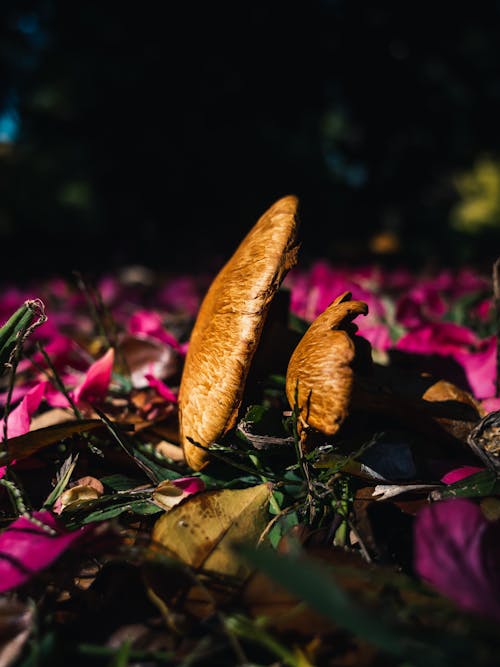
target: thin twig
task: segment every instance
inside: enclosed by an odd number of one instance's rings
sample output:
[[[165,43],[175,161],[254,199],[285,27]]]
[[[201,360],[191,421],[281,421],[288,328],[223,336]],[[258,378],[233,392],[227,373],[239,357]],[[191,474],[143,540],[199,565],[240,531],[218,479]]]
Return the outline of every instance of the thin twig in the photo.
[[[308,467],[308,462],[304,456],[301,438],[298,431],[298,424],[300,417],[300,412],[298,404],[298,380],[295,389],[292,426],[293,431],[294,445],[299,466],[308,489],[307,498],[309,513],[309,520],[311,524],[314,518],[315,510],[314,505],[315,493]]]
[[[82,414],[78,408],[71,395],[66,388],[45,349],[41,344],[38,344],[38,348],[45,360],[49,369],[51,370],[52,376],[44,369],[39,366],[31,357],[29,357],[32,364],[44,373],[46,376],[63,395],[68,401],[77,419],[82,420],[83,418]]]
[[[11,356],[9,363],[9,378],[8,389],[5,406],[3,429],[3,436],[4,450],[7,451],[8,445],[8,422],[11,409],[12,397],[16,373],[22,347],[16,344],[14,350],[15,354]]]

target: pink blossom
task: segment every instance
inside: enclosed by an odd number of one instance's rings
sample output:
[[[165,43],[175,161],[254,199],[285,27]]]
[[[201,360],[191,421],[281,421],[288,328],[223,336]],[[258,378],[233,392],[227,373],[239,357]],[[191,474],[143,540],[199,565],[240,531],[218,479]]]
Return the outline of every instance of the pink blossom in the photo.
[[[472,352],[465,350],[455,352],[454,357],[462,366],[465,372],[470,387],[476,398],[480,399],[490,397],[495,394],[496,368],[496,337],[493,336],[481,342],[476,351]]]
[[[400,350],[412,353],[432,355],[432,354],[445,355],[456,355],[464,352],[469,353],[473,347],[478,345],[480,341],[472,331],[466,327],[449,322],[430,322],[406,333],[396,344],[396,348]]]
[[[477,473],[484,471],[484,468],[473,466],[464,465],[458,468],[453,469],[448,472],[441,478],[441,482],[445,484],[450,485]]]
[[[479,506],[467,499],[453,499],[438,502],[424,508],[417,515],[414,527],[415,548],[414,561],[416,572],[442,594],[450,598],[461,607],[466,610],[490,617],[498,622],[500,618],[500,571],[498,564],[500,557],[500,521],[487,521]]]
[[[365,323],[365,319],[356,320],[360,334],[369,341],[373,348],[379,350],[387,350],[393,347],[393,343],[390,335],[390,331],[388,326],[382,323],[368,324]]]
[[[151,373],[146,373],[144,377],[148,382],[149,386],[155,389],[159,396],[170,402],[175,403],[178,401],[177,397],[174,393],[164,382],[157,378]]]
[[[52,365],[58,372],[62,372],[65,367],[69,366],[77,370],[84,370],[88,365],[83,356],[81,348],[70,338],[58,333],[44,347],[45,351],[49,358]],[[24,372],[33,368],[33,365],[30,359],[22,359],[18,366],[18,372]],[[46,368],[46,363],[42,352],[36,352],[33,356],[33,361],[39,366]]]
[[[48,511],[34,512],[35,519],[45,525],[46,529],[28,518],[20,517],[8,526],[0,535],[0,594],[23,584],[39,572],[50,565],[70,547],[75,545],[88,535],[93,528],[88,526],[73,532],[67,532]]]
[[[25,396],[21,402],[7,417],[7,436],[11,438],[23,435],[29,431],[32,415],[35,413],[44,397],[46,388],[48,383],[44,382],[37,385],[30,390]],[[0,419],[0,438],[3,439],[5,419]],[[0,478],[4,477],[6,470],[6,466],[0,466]]]
[[[291,311],[306,320],[311,321],[324,311],[335,298],[344,292],[348,291],[352,293],[353,299],[365,301],[368,305],[371,315],[375,318],[380,318],[384,316],[385,310],[384,304],[376,294],[364,288],[352,279],[352,273],[346,270],[334,268],[327,262],[321,259],[313,264],[309,272],[291,271],[283,284],[291,290]]]
[[[200,478],[196,477],[184,477],[182,478],[178,478],[170,481],[172,484],[182,490],[183,490],[186,495],[189,495],[200,492],[205,490],[205,484]]]
[[[478,274],[477,272],[470,268],[465,267],[460,269],[452,278],[449,288],[450,295],[455,299],[471,293],[491,290],[491,281],[490,279]]]
[[[7,429],[8,437],[16,437],[24,434],[28,432],[32,415],[38,408],[45,394],[47,382],[43,382],[38,384],[28,391],[20,403],[7,417]],[[5,419],[0,419],[0,434],[3,433]]]
[[[180,353],[185,354],[186,350],[185,346],[179,343],[175,337],[164,328],[160,315],[155,311],[138,310],[133,314],[129,321],[128,328],[130,333],[134,335],[144,335],[158,340],[171,347]]]
[[[76,403],[88,402],[90,403],[102,401],[106,395],[110,385],[114,360],[114,349],[110,348],[104,355],[90,366],[85,376],[83,381],[74,391],[73,396]]]
[[[192,316],[196,315],[201,302],[201,292],[203,288],[201,290],[193,276],[186,275],[182,275],[168,280],[161,290],[158,295],[158,302],[170,310],[176,312],[183,312]]]
[[[492,315],[494,310],[492,300],[489,298],[482,300],[474,306],[471,310],[471,314],[476,317],[478,321],[483,323],[489,321]]]
[[[499,410],[500,410],[500,398],[496,397],[491,397],[482,400],[481,405],[486,412],[487,413],[493,412]]]
[[[418,284],[407,293],[401,297],[397,303],[396,310],[396,319],[406,327],[410,328],[417,327],[429,320],[437,319],[443,316],[447,310],[447,306],[439,292],[433,285]]]
[[[114,351],[111,347],[103,356],[92,364],[88,369],[82,380],[69,393],[77,406],[85,406],[89,403],[98,403],[103,401],[107,394],[111,380],[112,372],[114,361]],[[53,407],[69,407],[69,403],[65,396],[52,385],[48,385],[46,389],[46,400]],[[76,380],[75,375],[68,375],[65,379],[71,382]]]

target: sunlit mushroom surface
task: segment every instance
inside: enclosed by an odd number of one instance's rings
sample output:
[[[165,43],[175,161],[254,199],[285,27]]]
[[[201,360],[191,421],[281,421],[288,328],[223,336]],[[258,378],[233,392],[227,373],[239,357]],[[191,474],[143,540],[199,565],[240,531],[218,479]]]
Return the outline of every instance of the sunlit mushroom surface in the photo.
[[[351,321],[359,314],[367,315],[368,305],[361,301],[352,301],[350,292],[346,292],[335,299],[325,311],[319,315],[306,332],[292,355],[287,369],[286,388],[287,398],[292,408],[297,405],[299,413],[299,430],[304,427],[310,427],[330,436],[335,434],[347,416],[354,383],[354,372],[352,366],[355,358],[356,348],[353,337],[357,327]]]
[[[298,201],[295,196],[287,196],[277,201],[263,214],[213,281],[203,301],[193,329],[185,362],[179,395],[180,433],[187,461],[192,468],[198,470],[204,467],[208,461],[208,454],[192,442],[207,447],[234,426],[242,400],[243,392],[251,361],[256,350],[270,303],[289,269],[295,265],[297,256]]]

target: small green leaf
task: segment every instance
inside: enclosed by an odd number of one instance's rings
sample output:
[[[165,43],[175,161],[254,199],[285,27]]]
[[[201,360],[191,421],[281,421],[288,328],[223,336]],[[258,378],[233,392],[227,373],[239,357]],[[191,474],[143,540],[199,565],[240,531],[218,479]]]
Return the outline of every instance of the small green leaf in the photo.
[[[440,498],[467,497],[480,497],[500,494],[500,480],[492,470],[485,470],[458,481],[439,491],[434,496],[439,495]]]
[[[277,521],[269,533],[269,540],[274,549],[277,547],[282,537],[286,534],[295,526],[299,524],[298,516],[296,512],[288,512],[290,513],[283,514]]]
[[[127,491],[131,489],[136,488],[141,485],[143,481],[120,474],[115,474],[113,475],[105,476],[100,479],[101,482],[115,491]]]
[[[139,493],[129,493],[105,495],[95,500],[81,501],[73,503],[66,508],[62,517],[67,519],[67,526],[71,528],[84,525],[90,523],[112,519],[126,512],[130,512],[135,514],[144,515],[159,513],[163,510],[150,501],[151,491]]]

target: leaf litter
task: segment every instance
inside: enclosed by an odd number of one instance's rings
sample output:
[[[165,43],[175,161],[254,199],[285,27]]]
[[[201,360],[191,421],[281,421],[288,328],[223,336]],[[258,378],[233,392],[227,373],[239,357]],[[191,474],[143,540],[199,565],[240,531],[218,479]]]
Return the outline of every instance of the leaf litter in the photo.
[[[125,272],[96,279],[48,280],[26,289],[14,314],[0,301],[1,403],[4,407],[0,489],[0,665],[205,665],[495,665],[500,646],[496,626],[499,616],[498,562],[500,506],[496,331],[490,279],[471,269],[420,274],[372,266],[345,269],[321,261],[292,269],[275,295],[281,308],[270,308],[258,349],[237,390],[237,419],[204,444],[188,434],[186,425],[204,419],[205,404],[184,422],[184,437],[179,430],[179,417],[186,405],[179,397],[191,332],[212,276],[158,276],[130,281]],[[309,325],[332,304],[350,304],[360,304],[335,328]],[[183,454],[188,441],[190,459],[203,464],[190,468]],[[329,339],[343,345],[340,359]],[[190,361],[191,383],[196,383],[196,370]]]

